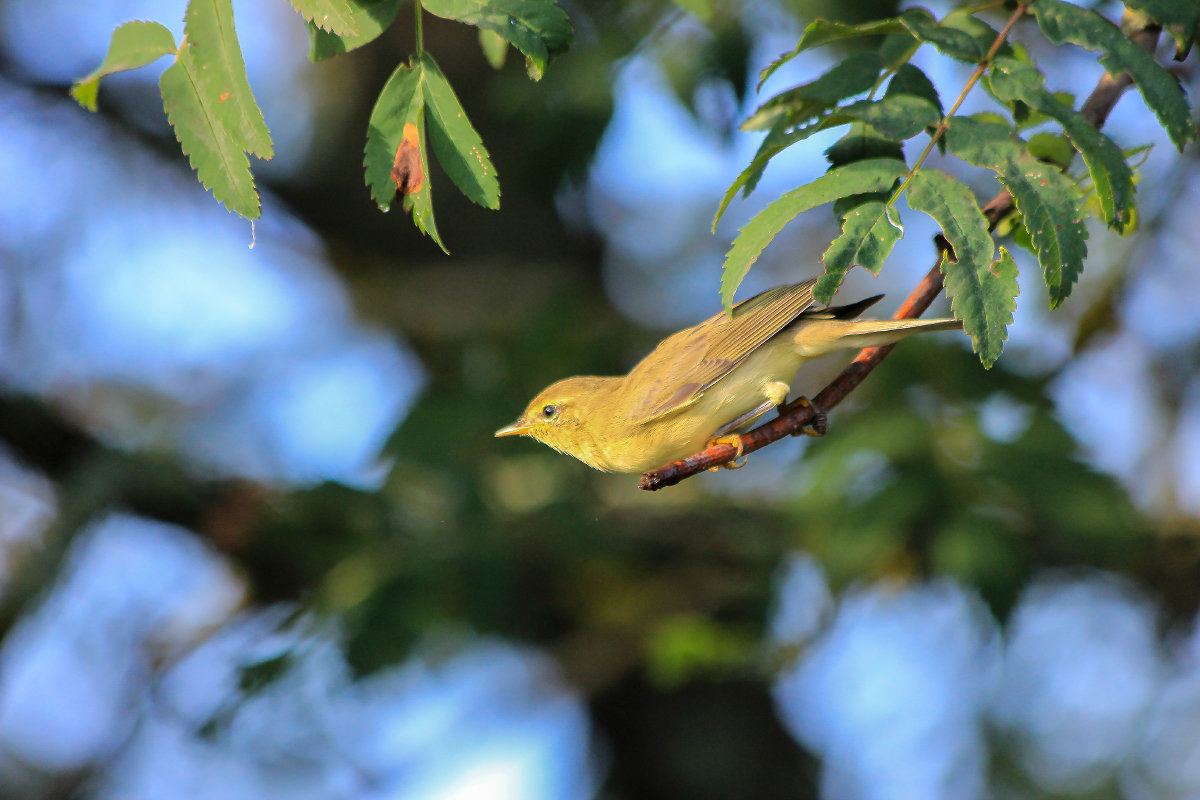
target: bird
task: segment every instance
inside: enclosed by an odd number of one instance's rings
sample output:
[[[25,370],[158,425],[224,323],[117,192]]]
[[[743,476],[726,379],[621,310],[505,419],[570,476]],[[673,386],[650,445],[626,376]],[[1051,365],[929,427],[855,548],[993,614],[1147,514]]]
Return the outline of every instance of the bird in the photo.
[[[574,376],[557,381],[537,394],[516,421],[494,432],[496,437],[527,436],[603,472],[641,473],[697,452],[714,443],[729,442],[742,452],[738,432],[746,430],[762,415],[785,404],[791,383],[803,363],[838,350],[890,344],[917,332],[961,329],[961,322],[954,319],[857,319],[861,313],[884,297],[880,294],[845,306],[819,306],[812,295],[816,278],[770,289],[664,339],[624,376]]]

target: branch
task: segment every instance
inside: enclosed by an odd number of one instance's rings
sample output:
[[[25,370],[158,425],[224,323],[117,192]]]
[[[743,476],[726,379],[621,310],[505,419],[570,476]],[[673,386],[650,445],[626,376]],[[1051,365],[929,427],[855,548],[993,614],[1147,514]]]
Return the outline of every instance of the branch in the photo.
[[[862,349],[848,367],[814,397],[811,406],[795,401],[782,409],[779,417],[741,436],[744,454],[753,452],[777,440],[800,433],[814,422],[820,413],[830,410],[847,397],[887,355],[895,345]],[[737,454],[736,447],[721,444],[643,474],[638,485],[641,489],[651,491],[674,485],[691,476],[732,460]],[[941,267],[944,259],[952,250],[940,232],[935,238],[938,254],[936,263],[897,311],[893,318],[901,319],[921,316],[942,289]],[[1102,127],[1119,98],[1133,82],[1128,74],[1113,75],[1105,73],[1080,109],[1088,122],[1098,128]],[[989,230],[993,230],[1001,220],[1014,210],[1014,199],[1006,189],[995,196],[981,209],[988,220]],[[1154,24],[1130,31],[1129,37],[1144,50],[1153,54],[1161,29]]]

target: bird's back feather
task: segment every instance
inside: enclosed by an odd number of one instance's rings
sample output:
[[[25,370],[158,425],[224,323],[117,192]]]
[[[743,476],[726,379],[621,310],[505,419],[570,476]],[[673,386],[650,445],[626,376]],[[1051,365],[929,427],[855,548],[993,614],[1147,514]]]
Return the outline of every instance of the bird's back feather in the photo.
[[[630,422],[643,423],[690,405],[707,389],[727,375],[757,349],[790,324],[813,305],[812,289],[817,280],[811,279],[803,282],[774,288],[734,305],[731,315],[722,311],[697,325],[679,332],[665,339],[629,373],[625,380],[629,394],[634,400],[630,408]]]

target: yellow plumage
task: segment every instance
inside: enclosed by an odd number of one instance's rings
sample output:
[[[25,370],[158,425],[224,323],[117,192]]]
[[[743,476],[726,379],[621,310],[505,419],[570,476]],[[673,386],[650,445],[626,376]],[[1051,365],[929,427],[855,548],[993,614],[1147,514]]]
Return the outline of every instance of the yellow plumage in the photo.
[[[812,290],[815,279],[769,290],[699,324],[665,338],[625,376],[565,378],[539,392],[516,422],[496,432],[497,436],[528,435],[595,468],[606,471],[642,472],[703,449],[710,439],[747,427],[758,417],[785,401],[788,386],[804,362],[840,349],[854,349],[891,343],[915,332],[961,328],[957,320],[864,320],[854,319],[879,296],[849,306],[813,308]]]

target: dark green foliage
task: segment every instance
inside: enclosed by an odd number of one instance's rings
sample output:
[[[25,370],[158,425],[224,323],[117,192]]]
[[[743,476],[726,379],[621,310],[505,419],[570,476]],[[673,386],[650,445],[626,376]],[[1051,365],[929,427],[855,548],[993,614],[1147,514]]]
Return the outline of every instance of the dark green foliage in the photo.
[[[1001,351],[1015,307],[1017,265],[1005,250],[997,260],[989,231],[1000,219],[985,219],[972,192],[948,174],[929,171],[923,164],[932,147],[949,150],[972,165],[994,171],[1014,199],[1018,216],[1005,229],[1037,256],[1054,307],[1066,299],[1084,268],[1087,253],[1085,217],[1089,190],[1070,174],[1072,148],[1082,154],[1105,223],[1124,232],[1135,217],[1133,173],[1126,156],[1069,97],[1047,90],[1043,73],[1005,39],[1026,9],[1018,7],[1001,31],[970,9],[955,10],[940,21],[920,7],[905,10],[897,18],[854,25],[817,20],[809,24],[794,50],[781,56],[763,72],[762,81],[806,49],[855,37],[885,36],[873,59],[859,53],[842,60],[820,78],[776,94],[751,115],[743,127],[770,131],[751,163],[729,187],[719,205],[713,228],[739,190],[748,195],[773,157],[817,132],[849,123],[852,132],[826,152],[831,164],[840,168],[862,159],[903,156],[903,142],[926,134],[930,138],[898,187],[881,187],[866,193],[847,185],[839,192],[822,176],[820,196],[837,195],[834,210],[843,231],[824,253],[825,272],[816,288],[816,298],[829,303],[848,270],[859,264],[877,274],[903,231],[895,204],[906,191],[910,205],[936,218],[958,258],[942,263],[954,314],[962,320],[984,365],[991,366]],[[1035,0],[1029,6],[1046,36],[1054,43],[1070,42],[1101,53],[1100,62],[1110,73],[1129,72],[1172,139],[1180,148],[1196,134],[1184,93],[1170,75],[1124,33],[1097,12],[1054,0]],[[978,68],[953,105],[956,109],[980,75],[987,73],[986,86],[1010,117],[989,112],[945,121],[944,94],[909,59],[922,44]],[[726,258],[721,290],[726,301],[778,229],[798,212],[787,199],[805,196],[803,186],[772,203],[741,230]],[[1199,13],[1184,0],[1158,0],[1140,7],[1191,42]],[[1062,132],[1039,130],[1028,145],[1014,131],[1053,122]]]

